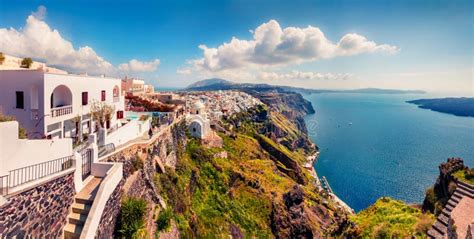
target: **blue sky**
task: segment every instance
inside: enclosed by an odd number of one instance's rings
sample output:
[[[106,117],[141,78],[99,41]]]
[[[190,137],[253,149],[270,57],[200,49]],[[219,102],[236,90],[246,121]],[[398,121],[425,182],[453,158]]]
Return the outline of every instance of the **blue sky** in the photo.
[[[241,82],[261,82],[317,88],[349,88],[372,87],[411,89],[424,89],[429,91],[462,94],[473,94],[473,1],[270,1],[66,1],[22,1],[0,0],[0,31],[13,37],[0,39],[0,51],[21,56],[30,56],[73,71],[106,72],[110,74],[138,76],[158,86],[184,86],[196,80],[211,77],[222,77]],[[16,39],[27,26],[26,19],[34,13],[39,23],[44,22],[52,31],[56,29],[60,36],[58,41],[69,42],[75,51],[86,46],[92,49],[96,55],[106,62],[88,57],[92,65],[100,65],[107,69],[88,69],[68,61],[80,53],[64,57],[59,49],[56,53],[50,53],[55,46],[39,45],[46,50],[25,50]],[[315,50],[306,44],[298,49],[279,51],[284,44],[263,42],[263,46],[277,46],[274,51],[261,53],[248,53],[249,49],[253,51],[255,47],[240,44],[252,44],[254,33],[260,25],[266,33],[293,27],[306,39],[318,29],[330,43]],[[359,42],[350,49],[338,47],[343,37],[351,33],[348,42]],[[232,44],[217,52],[218,47],[231,42],[233,37],[246,42]],[[284,33],[271,40],[282,39],[289,35]],[[205,45],[208,50],[200,49],[198,45]],[[31,23],[30,28],[43,25]],[[38,41],[39,36],[33,36],[34,41]],[[135,58],[137,65],[129,62]],[[37,30],[37,35],[46,35]],[[32,36],[22,36],[29,40]]]

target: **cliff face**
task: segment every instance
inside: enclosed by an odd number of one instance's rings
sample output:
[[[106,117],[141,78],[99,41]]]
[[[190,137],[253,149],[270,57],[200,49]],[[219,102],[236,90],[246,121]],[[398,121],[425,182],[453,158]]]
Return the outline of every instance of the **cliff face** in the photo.
[[[456,185],[454,181],[453,173],[466,168],[462,159],[458,158],[450,158],[444,163],[440,164],[439,169],[439,175],[434,186],[426,191],[426,195],[422,207],[423,211],[428,211],[436,214],[440,213],[443,208],[451,196],[454,192]]]
[[[270,107],[271,111],[282,113],[286,118],[295,123],[299,131],[307,135],[307,130],[305,122],[303,118],[306,115],[315,113],[315,110],[310,102],[303,98],[301,94],[293,92],[279,92],[273,91],[269,92],[263,91],[248,90],[244,91],[255,97],[259,99],[265,104]]]
[[[307,238],[323,238],[335,234],[348,216],[336,207],[328,196],[317,187],[315,180],[303,166],[308,156],[315,151],[314,145],[308,140],[304,141],[307,137],[295,124],[282,113],[266,106],[261,106],[254,109],[234,115],[221,122],[222,133],[218,134],[223,140],[223,147],[219,148],[205,147],[201,141],[189,138],[185,152],[180,153],[175,169],[167,169],[166,172],[155,176],[155,185],[173,212],[171,219],[177,226],[181,237],[225,237],[232,236],[238,238],[246,237]],[[300,148],[296,142],[303,142]],[[299,111],[300,117],[304,114]]]

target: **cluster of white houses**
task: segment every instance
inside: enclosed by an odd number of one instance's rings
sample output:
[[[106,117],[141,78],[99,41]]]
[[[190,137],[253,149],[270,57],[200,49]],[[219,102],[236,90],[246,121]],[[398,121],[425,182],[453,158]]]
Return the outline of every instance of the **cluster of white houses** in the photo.
[[[6,115],[13,116],[27,132],[27,137],[31,139],[46,138],[58,138],[73,137],[95,131],[96,127],[91,119],[91,105],[95,103],[111,105],[115,112],[107,119],[106,128],[116,127],[124,116],[124,97],[121,91],[121,80],[112,78],[46,73],[40,70],[1,70],[0,75],[0,111]]]

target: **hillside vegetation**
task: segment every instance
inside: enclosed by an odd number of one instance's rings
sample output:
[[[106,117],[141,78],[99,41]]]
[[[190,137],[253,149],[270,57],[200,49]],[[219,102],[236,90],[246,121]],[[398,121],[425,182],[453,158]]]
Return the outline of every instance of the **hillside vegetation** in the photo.
[[[374,204],[358,213],[357,215],[349,217],[354,226],[347,230],[346,234],[354,237],[371,238],[408,238],[412,237],[421,238],[426,238],[426,233],[434,222],[436,218],[431,214],[425,214],[419,209],[410,206],[401,201],[396,200],[386,197],[384,197],[377,200]]]
[[[290,151],[287,147],[272,139],[269,125],[272,121],[265,106],[255,110],[237,115],[222,125],[229,131],[220,135],[223,139],[223,148],[206,148],[196,139],[189,139],[185,151],[182,152],[175,169],[167,169],[165,174],[156,174],[155,183],[161,194],[166,200],[171,210],[159,217],[159,224],[163,231],[169,230],[170,221],[175,221],[182,237],[221,238],[230,236],[252,238],[286,238],[303,237],[308,238],[329,236],[337,232],[341,223],[346,217],[345,213],[337,209],[330,199],[316,187],[314,179],[301,167],[301,162],[306,156],[304,150]],[[296,132],[288,121],[289,125],[281,129],[290,131],[282,134],[295,137]],[[215,155],[223,150],[227,151],[227,158],[222,158]],[[264,140],[269,148],[261,147]]]

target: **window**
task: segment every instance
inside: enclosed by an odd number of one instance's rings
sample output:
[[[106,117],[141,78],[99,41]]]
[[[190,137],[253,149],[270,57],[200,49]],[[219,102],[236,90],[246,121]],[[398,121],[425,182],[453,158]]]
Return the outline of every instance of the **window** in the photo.
[[[24,92],[22,91],[16,91],[16,108],[19,109],[24,109]]]
[[[123,111],[117,111],[117,119],[123,119]]]
[[[101,92],[101,101],[105,101],[106,99],[106,92],[107,91],[103,90]]]
[[[83,106],[88,104],[88,92],[82,92],[82,104]]]

